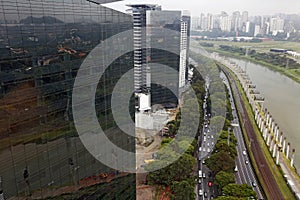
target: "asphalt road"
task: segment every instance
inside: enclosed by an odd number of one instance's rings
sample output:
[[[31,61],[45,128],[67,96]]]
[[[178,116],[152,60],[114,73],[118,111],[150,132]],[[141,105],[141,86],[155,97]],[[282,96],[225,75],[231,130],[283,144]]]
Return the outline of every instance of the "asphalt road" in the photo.
[[[236,169],[235,175],[236,179],[236,183],[241,184],[247,184],[251,186],[252,186],[253,190],[256,192],[258,199],[264,199],[261,190],[257,185],[258,181],[257,180],[249,158],[247,153],[246,146],[240,126],[238,118],[238,115],[236,111],[236,107],[234,102],[232,92],[227,78],[222,72],[221,77],[228,89],[230,97],[229,99],[231,104],[232,110],[232,112],[234,119],[232,122],[234,125],[233,131],[238,143],[237,148],[236,146],[237,150]]]
[[[198,155],[198,186],[197,199],[202,200],[206,199],[210,199],[217,196],[217,188],[212,183],[212,186],[209,186],[209,182],[213,183],[213,179],[211,176],[211,174],[210,170],[206,167],[205,162],[204,160],[208,157],[209,157],[213,149],[214,143],[215,145],[216,140],[214,136],[210,131],[209,123],[210,117],[210,113],[208,113],[206,106],[206,100],[208,99],[209,93],[209,80],[207,77],[206,82],[206,87],[205,85],[206,91],[205,98],[203,106],[204,110],[204,124],[202,132],[203,134],[200,135],[198,140],[199,144]]]
[[[281,200],[285,198],[283,196],[270,169],[267,163],[266,159],[262,150],[260,146],[260,144],[252,126],[248,115],[246,112],[245,103],[242,99],[241,97],[235,81],[231,75],[227,72],[227,69],[222,67],[222,68],[224,72],[227,76],[228,77],[232,87],[233,94],[242,117],[243,117],[243,120],[246,131],[247,137],[250,138],[251,143],[250,141],[251,146],[249,148],[252,152],[256,163],[259,167],[258,166],[259,173],[265,185],[266,191],[269,195],[271,200]]]

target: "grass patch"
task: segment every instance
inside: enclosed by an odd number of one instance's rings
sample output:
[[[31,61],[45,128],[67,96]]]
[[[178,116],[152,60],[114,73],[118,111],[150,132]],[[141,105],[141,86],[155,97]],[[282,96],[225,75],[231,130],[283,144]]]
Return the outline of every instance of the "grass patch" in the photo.
[[[299,83],[300,83],[300,69],[291,69],[285,68],[265,62],[260,60],[256,60],[256,59],[249,56],[242,55],[239,53],[234,53],[221,50],[215,47],[205,47],[206,50],[210,52],[216,52],[222,55],[240,59],[250,61],[256,64],[259,64],[268,68],[272,70],[280,73]],[[228,41],[226,44],[228,45]],[[238,43],[233,43],[236,44]]]
[[[237,82],[238,89],[241,94],[243,102],[245,102],[246,114],[248,115],[255,132],[257,138],[263,151],[265,157],[269,167],[285,199],[293,199],[295,198],[292,192],[288,186],[283,176],[282,170],[281,170],[279,166],[277,166],[269,150],[267,145],[266,145],[258,128],[255,122],[254,115],[252,111],[252,109],[244,92],[236,76],[229,69],[228,72],[234,77],[236,84]],[[263,188],[265,188],[265,186],[263,181],[260,175],[258,168],[259,167],[255,161],[254,157],[251,151],[248,149],[249,154],[254,168],[256,172],[258,178]],[[246,131],[244,126],[242,126],[243,133],[245,140],[247,148],[249,148],[249,139],[247,136]],[[242,119],[239,109],[238,108],[238,112],[240,120]],[[268,198],[269,200],[269,195],[267,194],[266,194]],[[266,191],[265,189],[263,190]]]

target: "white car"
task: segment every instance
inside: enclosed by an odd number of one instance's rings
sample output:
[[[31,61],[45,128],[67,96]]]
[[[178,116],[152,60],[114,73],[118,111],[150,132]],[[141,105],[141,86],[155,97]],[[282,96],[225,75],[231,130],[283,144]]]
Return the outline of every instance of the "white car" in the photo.
[[[202,189],[199,189],[199,196],[202,196],[203,194],[203,193]]]
[[[202,148],[203,147],[199,147],[199,152],[201,152]]]
[[[200,169],[198,173],[200,179],[201,177],[202,179],[202,171]]]
[[[210,145],[210,143],[207,143],[208,148]]]
[[[207,149],[203,148],[203,152],[207,151],[205,150]]]
[[[214,142],[212,142],[212,145],[214,145]]]
[[[246,155],[246,151],[244,149],[243,151],[243,155]]]
[[[210,152],[210,148],[209,149],[208,147],[207,152]]]
[[[204,136],[204,142],[206,142],[206,136]]]

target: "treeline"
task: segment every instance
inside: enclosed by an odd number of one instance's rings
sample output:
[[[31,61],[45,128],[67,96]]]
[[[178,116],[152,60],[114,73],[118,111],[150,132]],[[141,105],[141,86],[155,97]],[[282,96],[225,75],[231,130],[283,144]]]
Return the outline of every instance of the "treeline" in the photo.
[[[185,94],[188,96],[184,98],[184,104],[181,109],[177,114],[174,120],[171,121],[167,124],[168,130],[166,134],[167,138],[164,138],[160,148],[155,156],[155,160],[145,166],[145,170],[149,172],[147,176],[147,184],[162,186],[166,188],[170,191],[169,197],[174,200],[189,199],[195,199],[196,195],[194,189],[196,177],[194,174],[194,168],[196,164],[196,160],[194,156],[195,149],[197,145],[197,138],[202,127],[203,121],[203,99],[205,94],[204,81],[200,73],[195,70],[192,82],[192,86],[197,98],[198,109],[195,110],[195,107],[189,98],[189,94]],[[189,133],[193,128],[185,126],[182,120],[182,113],[184,112],[193,116],[195,111],[198,112],[199,124],[187,123],[193,127],[193,126],[197,125],[196,129],[196,133]],[[184,133],[179,131],[183,128]]]
[[[207,166],[212,172],[212,176],[214,180],[215,185],[218,187],[219,191],[222,195],[216,199],[241,199],[251,197],[256,197],[256,193],[252,189],[251,187],[246,184],[239,185],[235,183],[234,169],[235,167],[235,160],[237,156],[237,148],[236,150],[237,142],[236,137],[232,131],[228,131],[232,128],[230,123],[233,118],[232,111],[229,99],[228,89],[226,87],[226,106],[227,110],[225,123],[224,124],[223,129],[219,134],[219,136],[212,153],[210,157],[205,160]]]
[[[249,50],[247,54],[256,60],[261,61],[274,65],[282,67],[287,67],[292,69],[296,69],[300,68],[300,64],[295,61],[295,60],[288,57],[284,54],[273,53],[257,52],[253,49],[251,50]],[[224,51],[241,55],[246,55],[247,50],[246,49],[246,48],[239,47],[226,45],[220,45],[219,48],[220,50]]]

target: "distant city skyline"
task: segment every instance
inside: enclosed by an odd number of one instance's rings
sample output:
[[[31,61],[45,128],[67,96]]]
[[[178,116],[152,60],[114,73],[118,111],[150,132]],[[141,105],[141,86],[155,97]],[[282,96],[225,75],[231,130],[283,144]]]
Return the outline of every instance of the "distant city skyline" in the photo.
[[[263,0],[265,1],[257,0],[247,0],[242,3],[238,0],[222,0],[224,1],[216,0],[194,0],[180,1],[174,2],[174,0],[125,0],[123,1],[117,2],[103,5],[123,12],[124,12],[128,9],[127,4],[142,3],[146,3],[157,4],[161,5],[164,10],[186,10],[190,11],[192,16],[198,16],[202,13],[207,13],[218,14],[224,11],[230,14],[235,11],[249,11],[249,16],[262,15],[272,15],[280,13],[291,14],[300,14],[300,0]]]

